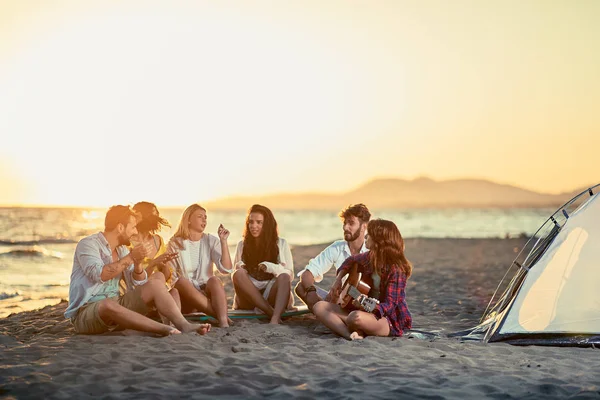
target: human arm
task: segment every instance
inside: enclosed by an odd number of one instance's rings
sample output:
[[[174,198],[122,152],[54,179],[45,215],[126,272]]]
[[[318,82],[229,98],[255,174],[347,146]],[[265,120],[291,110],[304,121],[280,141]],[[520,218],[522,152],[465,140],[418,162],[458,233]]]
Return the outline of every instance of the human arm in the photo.
[[[341,291],[343,279],[349,272],[354,262],[353,258],[349,256],[349,258],[345,260],[338,270],[337,273],[336,278],[325,300],[330,301],[335,301],[339,296]]]
[[[233,272],[233,267],[227,241],[230,233],[227,229],[220,225],[218,229],[218,233],[219,239],[211,248],[211,258],[212,262],[216,265],[218,270],[223,273],[227,274]]]
[[[318,255],[309,261],[306,267],[298,273],[298,277],[307,276],[306,271],[309,271],[313,281],[308,285],[304,285],[307,287],[317,282],[317,283],[322,281],[323,277],[335,264],[336,257],[339,256],[339,250],[335,243],[326,248]],[[302,280],[303,284],[307,283]]]
[[[245,264],[242,260],[243,246],[243,241],[240,241],[237,246],[236,248],[236,252],[234,262],[234,268],[235,270],[244,268]]]
[[[128,267],[132,264],[138,264],[145,255],[145,249],[141,248],[135,248],[129,254],[114,262],[105,264],[101,256],[101,251],[97,243],[90,240],[83,240],[78,243],[75,253],[75,256],[85,275],[92,281],[96,283],[103,283],[118,276]],[[142,280],[144,277],[143,270],[135,269],[140,273],[134,276]]]
[[[378,304],[373,313],[377,318],[390,315],[396,309],[399,304],[403,304],[405,299],[406,275],[397,268],[394,268],[390,274],[387,281],[385,293],[379,305]]]

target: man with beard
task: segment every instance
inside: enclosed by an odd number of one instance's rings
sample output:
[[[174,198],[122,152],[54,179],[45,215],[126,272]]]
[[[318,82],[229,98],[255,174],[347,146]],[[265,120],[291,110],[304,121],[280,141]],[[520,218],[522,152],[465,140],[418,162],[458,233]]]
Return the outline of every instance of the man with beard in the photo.
[[[310,260],[305,269],[299,272],[300,281],[295,288],[295,292],[308,307],[312,312],[312,307],[319,301],[323,300],[324,291],[322,289],[315,287],[314,282],[320,282],[323,278],[324,274],[328,272],[333,265],[337,270],[348,257],[368,251],[365,245],[365,236],[367,225],[370,219],[371,215],[367,207],[363,204],[356,204],[348,207],[340,212],[339,216],[343,223],[344,240],[339,240],[335,242],[322,251],[318,256]],[[318,293],[318,288],[322,293]]]
[[[117,205],[110,208],[106,214],[104,231],[81,239],[75,250],[69,293],[69,305],[64,316],[70,319],[77,333],[88,334],[104,333],[118,328],[131,329],[163,335],[175,334],[183,332],[195,332],[205,334],[210,328],[210,324],[192,324],[184,318],[174,300],[167,291],[163,273],[154,273],[150,279],[140,263],[148,253],[148,249],[143,246],[134,247],[130,253],[128,248],[131,236],[137,234],[135,212],[128,206]],[[172,322],[176,328],[157,322],[144,315],[154,307]],[[120,296],[119,291],[119,282],[123,275],[132,281],[136,288]]]

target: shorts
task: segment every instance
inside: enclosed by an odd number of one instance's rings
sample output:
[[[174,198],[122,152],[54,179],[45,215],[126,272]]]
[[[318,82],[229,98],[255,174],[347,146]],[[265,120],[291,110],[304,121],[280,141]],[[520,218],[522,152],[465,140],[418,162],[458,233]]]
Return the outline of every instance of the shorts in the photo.
[[[86,304],[79,309],[75,317],[70,318],[76,332],[82,334],[99,334],[114,330],[118,326],[115,324],[107,325],[99,315],[99,309],[100,301]],[[143,301],[140,294],[140,286],[132,291],[129,291],[122,296],[114,297],[108,299],[116,302],[120,305],[130,310],[144,315],[148,313],[149,309]]]

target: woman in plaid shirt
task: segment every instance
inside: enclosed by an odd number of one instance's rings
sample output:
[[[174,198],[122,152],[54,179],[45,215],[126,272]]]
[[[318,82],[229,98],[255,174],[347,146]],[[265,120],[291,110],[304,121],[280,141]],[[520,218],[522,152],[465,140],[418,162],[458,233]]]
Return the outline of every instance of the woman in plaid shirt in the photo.
[[[362,281],[370,284],[371,290],[368,295],[381,301],[371,313],[357,309],[351,305],[343,310],[339,305],[326,301],[321,301],[315,304],[313,312],[320,321],[335,333],[350,340],[361,339],[366,335],[385,336],[402,336],[404,330],[412,328],[412,318],[407,306],[405,298],[406,281],[410,277],[412,270],[412,265],[406,258],[404,254],[404,241],[396,225],[390,221],[378,219],[369,222],[367,230],[366,245],[370,251],[350,257],[342,264],[327,299],[337,300],[342,286],[342,278],[349,273],[355,263],[358,268],[358,272],[362,273]]]

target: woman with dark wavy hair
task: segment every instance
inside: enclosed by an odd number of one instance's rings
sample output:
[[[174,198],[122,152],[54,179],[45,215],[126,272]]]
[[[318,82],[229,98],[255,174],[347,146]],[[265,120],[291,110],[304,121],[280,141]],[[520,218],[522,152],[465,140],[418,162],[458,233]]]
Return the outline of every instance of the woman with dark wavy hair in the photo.
[[[241,309],[251,309],[258,308],[270,317],[273,324],[281,324],[281,316],[285,309],[291,307],[293,303],[293,298],[291,292],[291,284],[294,274],[293,261],[290,249],[286,240],[278,236],[277,223],[270,209],[264,206],[256,204],[250,208],[247,216],[244,233],[244,239],[238,243],[235,259],[235,270],[232,279],[235,291],[234,308]]]
[[[412,325],[412,318],[405,300],[405,292],[406,282],[412,272],[412,265],[404,255],[404,241],[396,225],[390,221],[378,219],[370,221],[367,228],[366,245],[369,251],[361,254],[349,257],[342,265],[328,297],[334,301],[338,299],[342,285],[342,279],[349,273],[353,266],[357,265],[357,271],[363,274],[360,280],[370,285],[371,289],[367,296],[379,300],[379,303],[371,313],[364,311],[362,307],[356,308],[356,302],[345,308],[326,301],[321,301],[316,304],[313,309],[314,314],[321,322],[335,333],[350,340],[361,339],[368,335],[379,336],[402,336],[405,329],[410,329]]]

